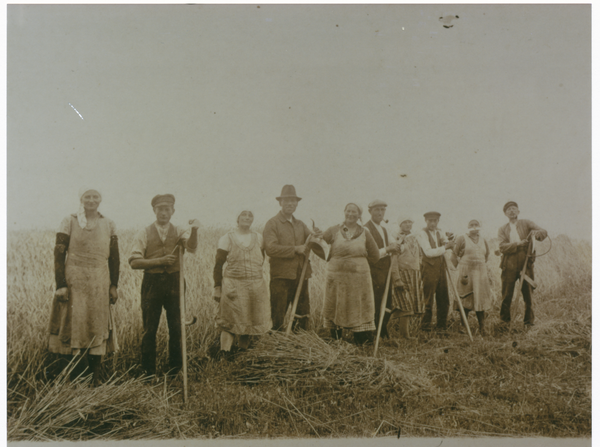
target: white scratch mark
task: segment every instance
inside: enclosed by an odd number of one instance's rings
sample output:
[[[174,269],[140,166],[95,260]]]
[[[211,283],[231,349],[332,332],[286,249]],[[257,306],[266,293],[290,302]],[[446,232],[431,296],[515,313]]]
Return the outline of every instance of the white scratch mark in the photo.
[[[84,120],[83,116],[79,113],[77,109],[70,103],[69,104],[72,108],[79,116],[82,120]]]

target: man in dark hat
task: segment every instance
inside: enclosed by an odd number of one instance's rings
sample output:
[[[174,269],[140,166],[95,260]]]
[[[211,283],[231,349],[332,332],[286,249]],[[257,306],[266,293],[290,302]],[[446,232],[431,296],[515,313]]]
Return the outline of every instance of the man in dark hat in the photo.
[[[197,245],[197,231],[200,224],[196,219],[190,221],[191,232],[170,223],[171,216],[175,213],[175,198],[172,194],[156,195],[151,202],[156,218],[154,223],[140,231],[135,237],[129,263],[132,269],[144,269],[144,274],[141,289],[141,302],[143,323],[142,350],[142,368],[147,375],[156,375],[156,336],[163,307],[165,308],[169,332],[169,373],[173,375],[178,373],[182,366],[179,288],[180,268],[177,247],[182,245],[191,253],[195,253]]]
[[[374,264],[370,264],[375,303],[375,325],[379,324],[381,305],[391,262],[390,253],[398,252],[400,249],[400,245],[393,241],[389,242],[387,229],[381,225],[385,215],[387,204],[381,200],[375,200],[368,204],[368,210],[372,217],[365,225],[375,240],[380,251],[380,259]],[[380,337],[387,338],[388,336],[387,325],[391,314],[386,312],[384,316]],[[386,308],[391,307],[392,293],[392,287],[389,286],[386,304]]]
[[[454,247],[454,242],[450,241],[437,227],[441,214],[437,212],[430,212],[423,214],[426,222],[426,227],[421,231],[416,234],[423,255],[422,260],[421,272],[422,276],[425,305],[425,311],[422,322],[422,330],[431,330],[433,302],[435,296],[437,315],[437,323],[436,325],[438,330],[446,330],[447,324],[447,318],[449,307],[449,301],[448,288],[444,255],[446,251]]]
[[[303,222],[297,219],[293,215],[301,198],[297,197],[294,185],[284,185],[280,196],[276,198],[281,206],[281,211],[267,222],[263,232],[263,236],[266,254],[270,257],[270,285],[271,317],[273,321],[273,329],[283,331],[283,325],[288,306],[292,303],[298,287],[304,260],[307,250],[306,241],[311,233],[320,238],[322,232],[315,227],[312,233]],[[308,281],[311,275],[311,268],[309,260],[302,286],[296,310],[294,328],[307,329],[310,312]]]
[[[510,221],[498,229],[499,249],[502,254],[502,258],[500,266],[502,270],[501,278],[502,282],[502,302],[500,315],[503,322],[508,325],[511,320],[510,310],[516,281],[519,279],[524,266],[529,244],[532,237],[539,241],[544,240],[547,236],[547,231],[543,229],[530,220],[518,219],[519,211],[517,203],[509,200],[502,209]],[[521,288],[526,309],[523,323],[528,326],[534,325],[534,315],[532,301],[532,295],[533,291],[528,282],[521,280]],[[534,276],[533,265],[536,257],[530,257],[527,264],[526,274],[533,280]]]

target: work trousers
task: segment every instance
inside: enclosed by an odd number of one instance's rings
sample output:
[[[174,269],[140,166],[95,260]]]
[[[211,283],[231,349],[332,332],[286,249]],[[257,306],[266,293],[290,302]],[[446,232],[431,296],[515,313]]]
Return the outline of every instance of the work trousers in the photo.
[[[272,278],[270,282],[271,317],[273,322],[273,330],[285,331],[284,322],[286,312],[288,308],[293,302],[298,285],[300,274],[297,279]],[[310,314],[310,308],[308,288],[308,278],[303,283],[296,310],[296,315],[301,317],[294,320],[293,327],[294,330],[300,328],[304,330],[308,329],[308,322]]]
[[[435,265],[423,265],[422,272],[423,289],[425,304],[425,312],[422,321],[422,329],[428,329],[431,327],[433,308],[434,294],[436,303],[437,317],[437,328],[445,330],[447,326],[447,317],[449,309],[449,302],[448,287],[444,260],[440,259]]]
[[[373,286],[375,309],[375,319],[374,321],[377,328],[379,324],[381,307],[381,305],[385,289],[387,277],[387,270],[371,269],[371,275]],[[385,312],[381,332],[381,338],[389,338],[387,327],[391,314],[392,313]],[[386,306],[389,309],[392,305],[392,285],[391,283],[388,292]]]
[[[179,272],[172,273],[159,273],[153,274],[145,273],[142,281],[141,300],[143,326],[142,347],[142,367],[147,375],[154,375],[156,371],[156,336],[159,325],[163,306],[166,312],[169,334],[169,369],[171,373],[177,373],[181,368],[182,364],[181,341],[181,329],[179,291]]]
[[[500,314],[502,321],[509,323],[511,320],[511,306],[516,282],[520,277],[521,271],[509,270],[503,270],[501,275],[502,283],[502,302]],[[529,325],[534,325],[534,315],[532,297],[532,290],[530,285],[524,280],[521,285],[521,289],[525,306],[524,324]],[[528,265],[526,273],[533,281],[534,278],[533,265]],[[521,263],[521,269],[523,264]]]

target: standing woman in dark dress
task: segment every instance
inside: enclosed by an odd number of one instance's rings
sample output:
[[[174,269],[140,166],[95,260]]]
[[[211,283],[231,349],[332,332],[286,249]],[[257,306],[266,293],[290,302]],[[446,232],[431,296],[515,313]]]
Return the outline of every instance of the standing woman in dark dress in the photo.
[[[118,299],[119,259],[118,242],[113,222],[97,211],[102,199],[98,190],[84,188],[80,192],[80,203],[79,212],[66,217],[61,224],[56,237],[56,244],[54,252],[56,289],[52,305],[49,329],[49,351],[63,356],[64,361],[74,355],[82,357],[80,364],[85,367],[86,359],[93,376],[93,385],[99,385],[102,356],[117,349],[114,326],[110,308]]]

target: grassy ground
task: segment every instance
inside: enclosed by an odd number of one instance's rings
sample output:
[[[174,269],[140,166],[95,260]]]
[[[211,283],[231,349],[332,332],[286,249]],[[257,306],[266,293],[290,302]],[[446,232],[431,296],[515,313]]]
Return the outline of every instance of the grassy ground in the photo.
[[[404,436],[591,436],[591,246],[560,236],[553,241],[552,252],[536,261],[536,280],[540,285],[534,296],[537,322],[532,330],[522,330],[523,301],[513,304],[513,332],[504,335],[497,332],[499,302],[488,318],[491,335],[480,337],[474,315],[470,317],[475,342],[459,332],[458,313],[451,314],[451,327],[446,335],[417,332],[417,341],[404,342],[393,336],[381,344],[377,359],[372,357],[372,347],[356,347],[343,341],[323,346],[317,335],[323,335],[320,312],[326,263],[314,258],[314,275],[311,286],[312,332],[301,335],[303,342],[274,360],[267,357],[268,349],[287,343],[274,335],[256,341],[253,350],[228,360],[210,360],[206,351],[217,335],[214,323],[216,305],[212,300],[212,271],[216,242],[224,229],[206,228],[201,231],[201,244],[195,256],[185,255],[189,313],[198,316],[199,322],[189,330],[189,405],[181,405],[181,379],[144,383],[136,377],[141,333],[139,294],[142,273],[132,271],[126,263],[134,232],[120,233],[122,260],[119,303],[115,307],[121,351],[105,358],[105,385],[91,389],[86,382],[47,379],[46,371],[53,371],[53,358],[46,350],[47,324],[54,285],[52,252],[54,235],[49,232],[10,232],[8,243],[7,352],[8,372],[8,440],[151,439],[214,437],[346,437],[400,434]],[[499,258],[492,256],[488,264],[494,295],[499,296]],[[248,383],[253,362],[272,362],[273,368],[265,368]],[[159,333],[159,352],[166,352],[167,327],[163,320]],[[165,354],[159,360],[158,371],[165,371]],[[360,382],[366,374],[375,374],[372,382]],[[540,254],[549,247],[548,241],[537,248]],[[392,319],[392,335],[397,333]],[[279,367],[278,374],[268,374]]]

